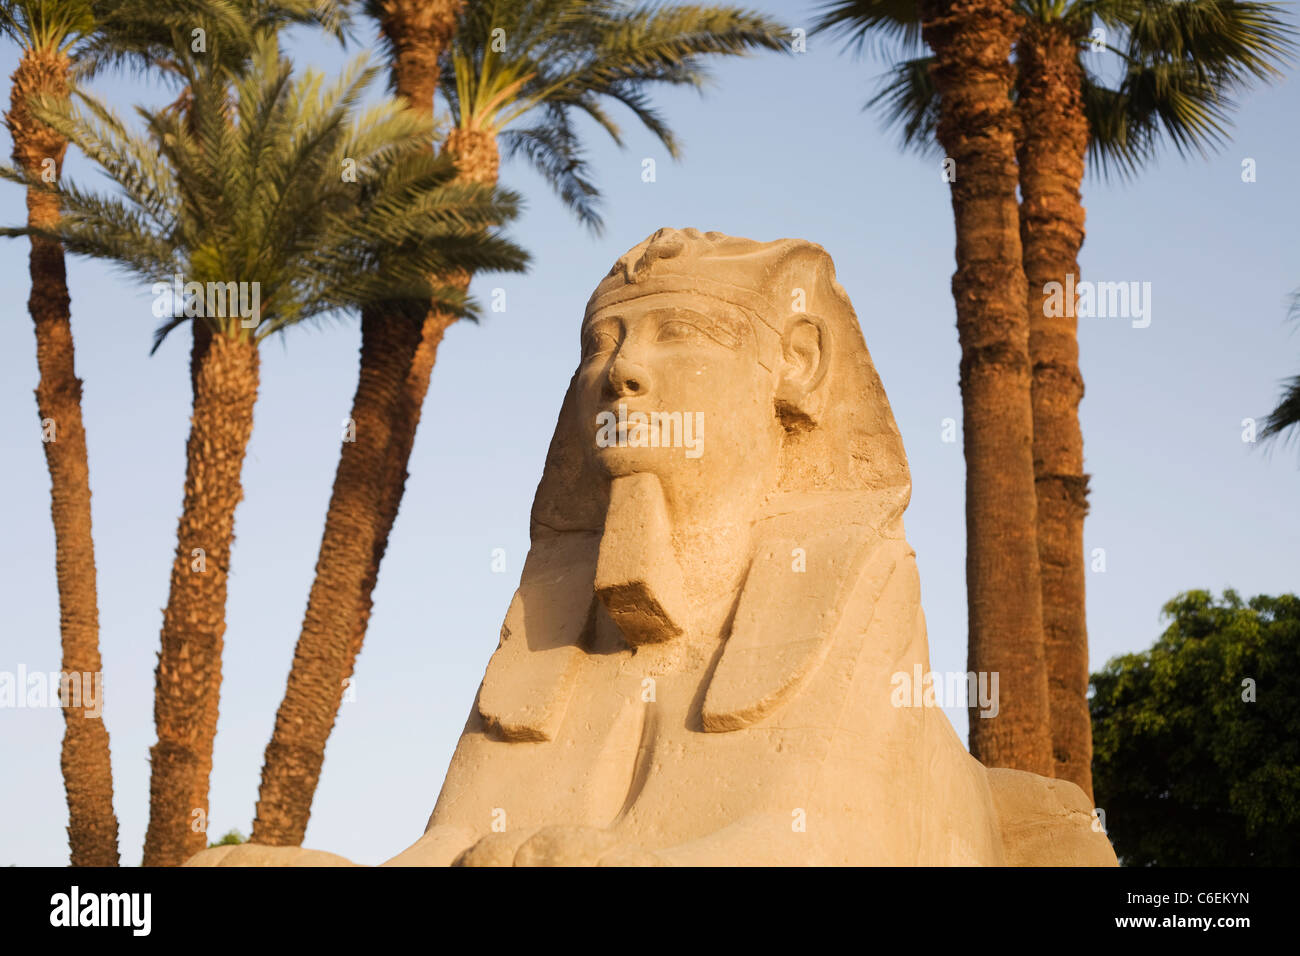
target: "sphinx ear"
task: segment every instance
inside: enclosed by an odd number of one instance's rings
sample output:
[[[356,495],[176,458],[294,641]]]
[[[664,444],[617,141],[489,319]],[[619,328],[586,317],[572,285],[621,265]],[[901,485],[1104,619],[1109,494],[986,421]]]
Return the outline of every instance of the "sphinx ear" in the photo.
[[[777,412],[786,428],[792,430],[809,427],[816,423],[821,409],[823,396],[820,388],[828,368],[832,345],[828,327],[819,315],[801,313],[787,328],[782,340],[783,364],[775,398]]]

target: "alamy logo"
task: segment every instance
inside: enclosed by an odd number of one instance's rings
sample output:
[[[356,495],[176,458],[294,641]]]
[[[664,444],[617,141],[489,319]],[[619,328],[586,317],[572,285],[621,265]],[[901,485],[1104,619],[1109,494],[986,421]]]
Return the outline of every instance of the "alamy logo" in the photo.
[[[1145,328],[1150,325],[1152,300],[1151,282],[1096,282],[1086,281],[1076,282],[1074,274],[1067,274],[1065,283],[1053,281],[1044,284],[1043,316],[1048,317],[1111,318],[1132,318],[1131,326],[1135,328]]]
[[[211,318],[240,317],[242,328],[255,328],[260,320],[260,282],[209,282],[185,281],[182,274],[173,274],[171,282],[155,282],[150,289],[155,298],[151,309],[155,317],[206,317]]]
[[[596,417],[597,432],[596,443],[598,447],[640,447],[663,448],[676,447],[685,448],[686,458],[696,459],[702,456],[703,412],[628,412],[626,404],[619,403],[617,415],[611,411],[600,412]]]
[[[895,672],[891,678],[891,704],[895,707],[978,707],[980,718],[995,718],[999,711],[999,672],[924,672],[920,663],[915,663],[911,674],[905,671]]]
[[[15,672],[0,671],[0,708],[28,708],[35,709],[51,707],[85,708],[84,717],[94,718],[102,716],[103,698],[103,672],[28,672],[26,666],[20,663]]]
[[[56,893],[51,898],[50,925],[57,927],[131,927],[135,936],[148,936],[151,930],[151,894],[147,892],[127,893],[81,893],[78,885],[73,885],[68,893]]]

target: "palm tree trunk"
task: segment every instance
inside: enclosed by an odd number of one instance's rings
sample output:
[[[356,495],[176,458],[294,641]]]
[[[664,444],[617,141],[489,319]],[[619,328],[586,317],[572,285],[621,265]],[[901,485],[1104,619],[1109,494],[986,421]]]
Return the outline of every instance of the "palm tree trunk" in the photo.
[[[423,406],[441,341],[458,316],[435,308],[425,319],[402,393],[399,409],[394,417],[392,438],[385,457],[383,511],[371,561],[362,585],[361,604],[353,632],[352,663],[361,649],[373,604],[373,592],[391,531],[399,510],[409,472],[408,467]],[[499,169],[499,152],[494,136],[483,131],[454,129],[443,148],[455,158],[459,181],[490,186],[496,185]],[[446,284],[463,292],[468,291],[472,275],[462,272],[443,279]]]
[[[159,739],[151,750],[150,815],[142,863],[147,866],[178,865],[205,847],[209,781],[218,710],[228,576],[236,507],[242,498],[241,469],[251,434],[258,387],[259,355],[254,343],[196,329],[192,358],[193,412],[187,450],[186,484],[156,673],[155,721]]]
[[[55,531],[56,575],[59,595],[63,674],[102,677],[102,666],[98,640],[97,582],[93,543],[87,448],[81,408],[81,381],[77,378],[63,248],[56,240],[32,236],[30,260],[31,292],[28,305],[35,326],[39,379],[36,395],[51,483],[51,512]],[[101,716],[90,714],[84,706],[64,707],[65,731],[62,743],[61,765],[69,811],[68,834],[71,866],[118,866],[118,822],[114,812],[109,737]],[[52,160],[55,178],[60,174],[67,141],[31,116],[27,103],[32,95],[68,96],[69,60],[61,54],[27,50],[12,78],[11,107],[6,119],[13,139],[13,159],[30,175],[39,176]],[[60,213],[57,195],[30,188],[27,193],[28,226],[50,230],[58,224]]]
[[[981,719],[977,705],[970,708],[970,752],[987,765],[1050,774],[1052,768],[1032,457],[1032,417],[1027,312],[1016,194],[1015,118],[1010,96],[1012,68],[1009,59],[1016,26],[1015,10],[1007,0],[924,0],[923,35],[935,54],[934,80],[940,96],[939,141],[956,166],[951,193],[955,224],[957,269],[952,281],[960,343],[966,477],[967,579],[969,627],[968,665],[971,670],[999,675],[999,712],[995,718]]]
[[[353,633],[353,662],[363,643],[373,603],[373,591],[389,537],[404,494],[409,462],[422,410],[441,341],[458,316],[441,309],[433,309],[425,319],[401,396],[401,404],[394,418],[393,435],[386,456],[383,481],[384,497],[380,528],[362,589],[360,610]],[[457,129],[451,131],[443,148],[455,158],[459,182],[496,186],[499,170],[499,150],[494,136],[486,131]],[[468,290],[472,275],[462,272],[444,279],[445,283],[463,293]]]
[[[379,569],[404,488],[406,468],[436,352],[447,323],[435,312],[421,318],[378,307],[363,310],[360,372],[351,415],[352,435],[343,443],[314,579],[292,667],[266,752],[251,842],[274,845],[300,845],[304,838],[328,740],[365,634]],[[392,49],[394,91],[421,115],[432,115],[438,76],[438,59],[450,40],[463,0],[384,0],[379,9],[379,24]]]
[[[328,740],[355,657],[354,635],[361,602],[361,587],[374,554],[384,501],[383,480],[387,449],[394,433],[393,422],[421,329],[417,317],[402,318],[381,309],[365,309],[362,318],[361,370],[352,410],[353,441],[344,441],[305,617],[285,691],[266,753],[251,842],[275,845],[301,845]]]
[[[1044,314],[1046,284],[1079,279],[1078,254],[1084,238],[1085,211],[1079,197],[1089,133],[1082,100],[1082,71],[1078,61],[1079,41],[1058,22],[1047,24],[1027,19],[1017,45],[1018,97],[1021,135],[1018,149],[1023,257],[1028,289],[1029,352],[1032,364],[1033,451],[1037,501],[1037,536],[1042,579],[1043,613],[1053,755],[1055,776],[1077,783],[1091,797],[1091,728],[1087,692],[1089,682],[1083,533],[1088,480],[1083,471],[1083,446],[1077,408],[1085,390],[1078,364],[1077,321],[1072,311],[1056,318]]]

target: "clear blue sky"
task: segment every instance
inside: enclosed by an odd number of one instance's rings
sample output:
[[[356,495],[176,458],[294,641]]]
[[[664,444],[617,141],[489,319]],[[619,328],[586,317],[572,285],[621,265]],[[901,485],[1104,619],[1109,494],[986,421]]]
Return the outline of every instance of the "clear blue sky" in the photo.
[[[578,359],[578,325],[587,296],[618,255],[660,226],[694,226],[762,240],[801,236],[827,247],[856,308],[906,443],[915,487],[906,525],[918,558],[935,670],[966,670],[962,445],[941,442],[942,419],[961,419],[957,343],[949,281],[954,267],[952,213],[937,162],[903,155],[862,105],[883,65],[855,61],[816,36],[803,56],[767,55],[721,65],[705,99],[683,92],[656,97],[686,146],[679,165],[627,118],[627,149],[592,135],[590,155],[606,198],[604,236],[587,235],[527,168],[506,164],[502,181],[525,194],[529,207],[512,232],[536,259],[529,275],[475,279],[480,299],[504,287],[508,310],[450,330],[432,380],[403,505],[376,591],[376,608],[357,670],[357,702],[345,703],[329,746],[306,843],[371,864],[388,858],[421,835],[526,555],[529,508],[564,390]],[[1085,548],[1105,548],[1107,570],[1087,580],[1092,666],[1150,645],[1160,631],[1159,607],[1183,589],[1235,587],[1245,594],[1296,591],[1300,548],[1300,478],[1294,446],[1271,454],[1241,441],[1241,421],[1272,409],[1281,379],[1300,370],[1300,340],[1285,321],[1288,293],[1300,286],[1300,100],[1293,72],[1281,84],[1244,95],[1231,144],[1207,161],[1166,157],[1134,184],[1085,183],[1088,234],[1080,265],[1085,279],[1152,283],[1152,323],[1142,330],[1119,318],[1080,321],[1086,470],[1094,476]],[[182,490],[189,410],[188,333],[180,332],[151,358],[150,286],[85,260],[69,260],[73,322],[88,434],[107,708],[124,864],[138,864],[147,820],[154,668]],[[357,371],[358,323],[345,317],[268,342],[233,556],[221,715],[212,775],[210,833],[250,829],[263,755],[300,626]],[[48,477],[39,439],[26,241],[0,244],[0,285],[10,325],[0,360],[0,670],[58,670],[60,653]],[[66,809],[58,760],[64,720],[58,710],[0,710],[0,864],[66,864]],[[335,70],[344,58],[322,41],[295,35],[297,61]],[[118,109],[158,95],[129,77],[100,84]],[[17,223],[25,216],[20,189],[0,188],[0,222]],[[809,5],[758,4],[806,27]],[[84,159],[71,157],[66,174],[91,182]],[[656,158],[657,182],[641,182],[642,158]],[[492,549],[506,549],[507,572],[491,572]],[[1258,181],[1242,183],[1241,161],[1256,159]],[[18,54],[6,45],[0,64],[10,74]],[[965,711],[949,711],[961,733]]]

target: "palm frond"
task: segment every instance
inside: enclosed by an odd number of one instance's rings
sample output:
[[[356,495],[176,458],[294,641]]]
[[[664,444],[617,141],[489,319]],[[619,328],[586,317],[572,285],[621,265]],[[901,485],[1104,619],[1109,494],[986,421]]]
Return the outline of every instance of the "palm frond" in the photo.
[[[183,85],[184,64],[201,32],[206,56],[220,68],[236,73],[252,52],[256,38],[292,25],[314,25],[343,42],[352,28],[349,0],[94,0],[95,28],[76,49],[77,77],[86,79],[110,67],[137,73],[149,72]]]
[[[502,135],[503,152],[506,157],[522,156],[542,175],[581,223],[597,235],[603,230],[603,221],[598,209],[600,193],[590,176],[589,167],[584,157],[580,140],[572,129],[564,113],[529,128],[506,130]]]
[[[1098,0],[1080,5],[1118,34],[1109,47],[1123,65],[1119,81],[1109,85],[1090,70],[1082,92],[1090,128],[1089,154],[1096,173],[1129,177],[1155,158],[1163,147],[1171,147],[1179,156],[1204,155],[1221,147],[1228,139],[1236,94],[1256,81],[1275,79],[1295,52],[1295,32],[1277,3],[1234,0]]]
[[[350,311],[379,300],[419,315],[433,304],[465,316],[476,307],[460,290],[431,286],[427,275],[524,269],[528,257],[498,230],[519,211],[520,198],[511,192],[458,183],[454,163],[429,151],[430,127],[393,99],[363,107],[362,101],[377,72],[358,58],[331,82],[310,69],[295,78],[271,31],[253,38],[242,73],[232,74],[216,59],[179,64],[187,76],[194,107],[186,117],[168,109],[138,109],[139,131],[97,104],[74,110],[69,104],[42,103],[43,115],[120,187],[115,195],[100,195],[66,180],[56,186],[65,215],[49,233],[74,254],[100,257],[150,283],[182,274],[188,283],[254,283],[262,306],[251,332],[234,316],[205,317],[218,333],[260,340],[310,318]],[[176,303],[155,332],[155,346],[187,319]],[[0,175],[31,185],[21,170],[0,168]],[[36,231],[14,228],[3,235],[29,235]]]
[[[1266,418],[1259,437],[1263,441],[1275,440],[1285,434],[1284,442],[1288,442],[1300,436],[1300,374],[1283,383],[1282,394],[1277,405]],[[1300,322],[1300,290],[1292,294],[1288,318],[1295,322]]]
[[[812,32],[831,35],[842,39],[847,50],[860,56],[870,51],[891,61],[902,59],[915,60],[924,48],[921,32],[920,0],[831,0],[818,8]]]
[[[708,79],[707,62],[715,57],[743,55],[762,49],[788,51],[788,29],[769,18],[737,8],[653,3],[634,5],[612,0],[495,0],[467,5],[459,17],[451,48],[441,60],[441,87],[456,125],[501,136],[506,155],[522,158],[532,164],[587,227],[599,229],[598,193],[582,155],[571,117],[587,115],[621,147],[624,136],[606,104],[619,103],[676,158],[681,149],[664,116],[653,107],[650,94],[656,86],[683,86],[702,90]]]
[[[1300,375],[1297,375],[1284,384],[1281,397],[1277,405],[1265,419],[1259,434],[1260,440],[1274,440],[1285,433],[1289,433],[1287,440],[1295,439],[1300,433]]]
[[[934,56],[924,56],[896,63],[882,81],[878,90],[866,104],[866,108],[879,108],[884,114],[886,127],[897,130],[902,148],[926,155],[942,155],[937,138],[937,128],[939,112],[939,97],[932,78],[931,68],[935,61]]]
[[[0,31],[24,49],[44,51],[62,51],[91,34],[95,28],[95,0],[5,0],[0,6]]]
[[[1250,79],[1267,80],[1279,76],[1278,65],[1289,60],[1295,52],[1295,30],[1286,22],[1282,4],[1252,0],[1130,0],[1119,14],[1128,39],[1127,57],[1138,63],[1182,63],[1218,87],[1240,84]]]

